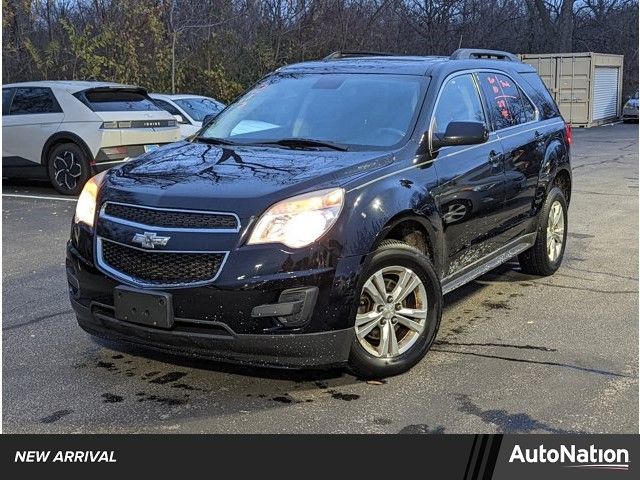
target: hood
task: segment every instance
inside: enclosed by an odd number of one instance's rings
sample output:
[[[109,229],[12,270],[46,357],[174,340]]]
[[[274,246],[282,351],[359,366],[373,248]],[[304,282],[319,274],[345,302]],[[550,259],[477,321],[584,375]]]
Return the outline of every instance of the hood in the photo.
[[[143,155],[120,167],[110,170],[104,185],[104,199],[158,207],[199,209],[236,212],[241,218],[258,214],[276,201],[311,190],[340,186],[359,176],[391,163],[393,157],[387,152],[351,152],[300,150],[266,147],[219,146],[183,141],[163,147]]]

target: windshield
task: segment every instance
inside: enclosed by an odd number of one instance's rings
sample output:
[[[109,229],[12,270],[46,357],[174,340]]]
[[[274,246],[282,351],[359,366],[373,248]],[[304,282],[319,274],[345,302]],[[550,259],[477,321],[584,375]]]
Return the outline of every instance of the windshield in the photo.
[[[230,106],[202,133],[200,137],[224,139],[239,143],[265,143],[282,140],[300,139],[330,142],[350,147],[380,149],[398,144],[410,135],[425,84],[425,77],[401,75],[351,74],[276,74],[267,78]]]
[[[208,115],[220,112],[224,107],[224,105],[207,98],[184,98],[182,99],[174,99],[173,101],[189,115],[194,120],[200,122]]]

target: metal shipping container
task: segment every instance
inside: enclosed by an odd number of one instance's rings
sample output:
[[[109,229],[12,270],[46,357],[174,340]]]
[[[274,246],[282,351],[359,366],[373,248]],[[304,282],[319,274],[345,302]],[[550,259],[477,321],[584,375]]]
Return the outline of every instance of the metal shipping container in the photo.
[[[619,118],[621,110],[623,55],[588,53],[536,54],[525,54],[519,55],[523,62],[534,66],[556,101],[565,120],[573,126],[587,127],[608,122]]]

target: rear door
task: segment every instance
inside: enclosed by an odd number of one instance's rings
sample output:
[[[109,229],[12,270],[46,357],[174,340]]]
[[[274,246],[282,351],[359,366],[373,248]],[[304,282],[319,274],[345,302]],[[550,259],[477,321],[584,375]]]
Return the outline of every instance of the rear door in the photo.
[[[439,150],[434,164],[438,174],[439,184],[435,198],[442,222],[448,260],[444,268],[444,277],[455,275],[501,247],[499,221],[505,198],[505,182],[502,149],[496,134],[492,132],[487,142],[481,145],[444,147]],[[443,134],[448,124],[453,121],[469,121],[482,122],[489,127],[475,77],[470,73],[463,73],[449,78],[444,84],[437,99],[431,126],[431,134]]]
[[[48,138],[57,131],[60,124],[64,118],[64,114],[53,93],[50,88],[42,87],[13,87],[13,97],[7,113],[3,106],[3,165],[7,164],[4,158],[20,159],[20,161],[40,164],[43,146]],[[5,95],[3,90],[3,104]]]
[[[526,222],[532,218],[535,196],[546,143],[546,131],[538,122],[539,113],[533,103],[518,85],[513,78],[503,73],[484,71],[477,74],[478,80],[486,102],[491,120],[499,138],[504,152],[505,184],[505,205],[502,222],[505,226],[505,242],[522,234],[528,225]]]

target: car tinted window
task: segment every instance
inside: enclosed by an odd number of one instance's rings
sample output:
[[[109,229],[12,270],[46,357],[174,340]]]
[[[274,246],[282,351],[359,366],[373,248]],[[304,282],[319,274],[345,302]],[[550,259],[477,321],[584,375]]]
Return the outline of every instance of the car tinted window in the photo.
[[[529,72],[525,73],[520,73],[525,82],[522,86],[526,92],[536,103],[543,119],[555,117],[559,115],[559,111],[553,97],[537,73],[533,72]]]
[[[2,90],[2,115],[8,115],[12,96],[12,89],[6,88]]]
[[[11,104],[10,115],[31,114],[54,113],[62,112],[50,89],[37,87],[22,87],[15,89],[15,93]]]
[[[270,76],[225,109],[201,135],[205,137],[216,137],[244,143],[274,142],[283,139],[301,138],[338,143],[355,148],[383,149],[399,144],[411,134],[426,83],[426,79],[421,76],[378,74],[288,74],[284,73]]]
[[[157,111],[162,110],[145,94],[138,92],[127,91],[114,89],[113,90],[89,91],[84,94],[90,108],[94,111]]]
[[[512,79],[504,75],[491,72],[482,72],[478,75],[480,84],[486,98],[490,114],[496,129],[501,129],[521,124],[535,120],[535,108]]]
[[[163,100],[157,99],[154,98],[153,101],[157,106],[173,115],[182,115],[182,113],[173,105]]]
[[[444,134],[449,123],[455,121],[463,121],[480,122],[485,123],[485,119],[481,101],[474,80],[470,74],[466,74],[457,76],[448,81],[442,89],[434,115],[433,132],[439,135]]]

